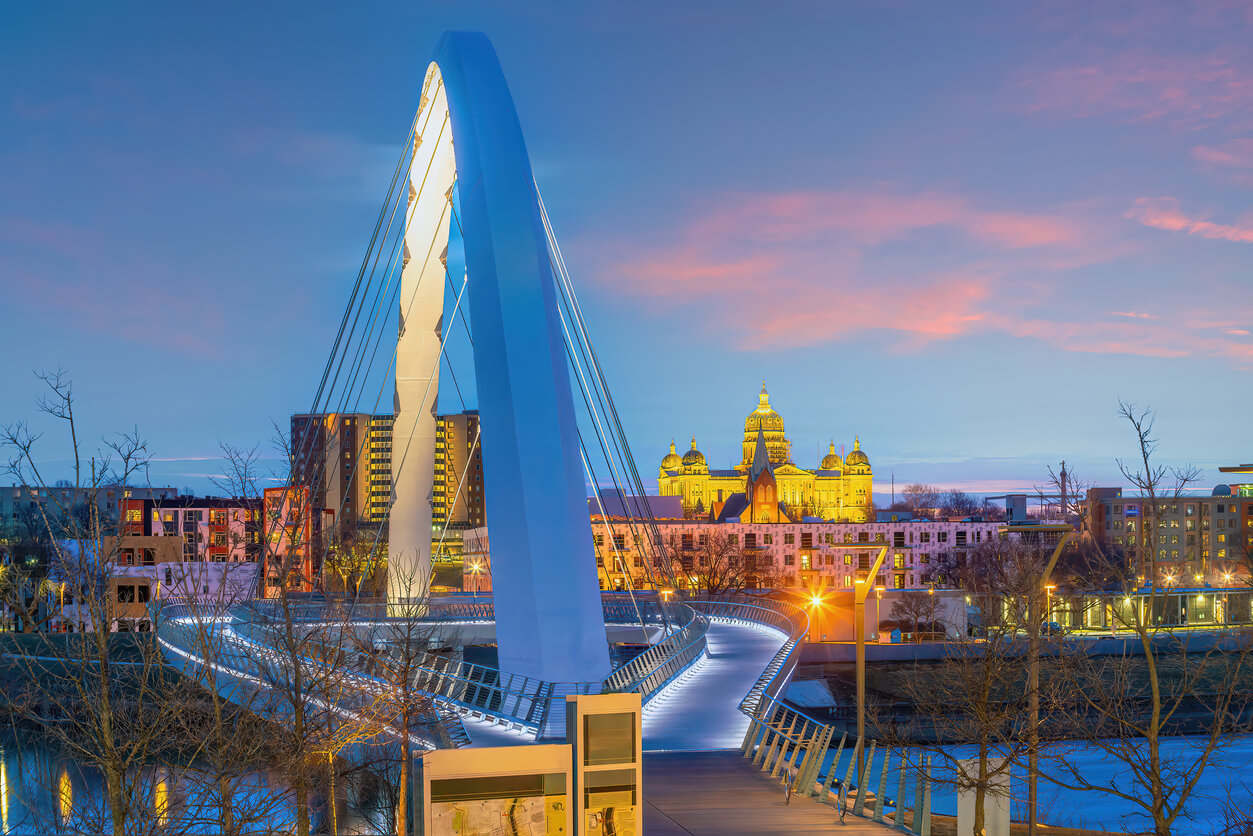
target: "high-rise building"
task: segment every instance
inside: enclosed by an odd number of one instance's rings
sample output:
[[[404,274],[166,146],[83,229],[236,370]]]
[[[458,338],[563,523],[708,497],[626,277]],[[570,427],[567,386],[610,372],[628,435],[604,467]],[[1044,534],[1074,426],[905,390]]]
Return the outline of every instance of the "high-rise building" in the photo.
[[[346,413],[294,414],[291,421],[292,484],[308,486],[312,490],[311,501],[313,506],[333,510],[343,526],[353,528],[361,524],[379,524],[387,519],[391,490],[390,471],[393,415],[387,414]]]
[[[479,441],[479,417],[477,411],[467,411],[462,413],[438,416],[436,429],[435,473],[432,502],[433,554],[437,560],[455,560],[461,557],[461,531],[486,524],[481,447]]]
[[[292,484],[311,486],[313,506],[334,511],[342,527],[379,526],[388,521],[392,487],[392,456],[405,458],[405,443],[393,444],[394,415],[359,413],[294,414],[291,419]],[[460,531],[485,524],[483,472],[477,410],[437,416],[432,496],[432,553],[438,559],[459,560],[462,548]]]

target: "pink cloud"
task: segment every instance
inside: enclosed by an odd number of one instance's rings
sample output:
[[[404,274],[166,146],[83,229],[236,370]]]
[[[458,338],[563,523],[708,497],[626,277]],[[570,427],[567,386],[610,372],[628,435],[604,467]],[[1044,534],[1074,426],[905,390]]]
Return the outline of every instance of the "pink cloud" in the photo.
[[[1070,66],[1039,70],[1020,79],[1017,91],[1029,112],[1058,112],[1080,117],[1119,115],[1133,121],[1167,121],[1180,128],[1196,129],[1235,117],[1245,118],[1253,104],[1253,69],[1243,51],[1208,54],[1162,54],[1140,49],[1109,52],[1107,48],[1094,52],[1092,61]]]
[[[1200,161],[1220,166],[1240,168],[1253,168],[1253,139],[1234,139],[1217,146],[1198,145],[1192,149],[1193,156]]]
[[[1126,213],[1126,217],[1137,221],[1146,226],[1167,231],[1180,232],[1205,238],[1244,243],[1253,243],[1253,226],[1218,224],[1205,220],[1188,216],[1182,212],[1176,199],[1171,197],[1143,197],[1136,200],[1132,208]]]
[[[622,294],[711,327],[742,349],[791,348],[833,344],[873,332],[885,335],[890,348],[916,353],[931,343],[979,333],[1040,340],[1067,351],[1135,354],[1152,357],[1219,356],[1253,364],[1253,345],[1231,331],[1253,318],[1253,311],[1229,310],[1230,319],[1219,324],[1204,310],[1173,309],[1159,314],[1137,309],[1094,313],[1086,302],[1091,274],[1076,272],[1135,252],[1088,207],[1059,212],[1023,212],[988,209],[958,195],[929,192],[909,195],[872,189],[719,195],[672,232],[672,238],[640,252],[635,242],[599,241],[595,249],[601,256],[621,254],[601,271],[602,279]],[[1164,206],[1153,217],[1171,217]],[[925,246],[914,236],[926,232]]]

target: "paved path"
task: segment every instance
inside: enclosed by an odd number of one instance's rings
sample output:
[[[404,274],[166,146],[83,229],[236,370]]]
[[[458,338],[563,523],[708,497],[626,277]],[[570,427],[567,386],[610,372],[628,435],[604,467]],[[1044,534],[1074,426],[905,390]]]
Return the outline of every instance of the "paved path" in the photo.
[[[793,797],[790,805],[784,805],[782,785],[761,772],[736,752],[651,753],[644,756],[644,832],[650,836],[753,836],[769,834],[842,834],[846,836],[884,836],[898,832],[887,826],[848,813],[844,825],[839,824],[836,810],[830,803],[820,804],[813,798]]]
[[[647,751],[727,749],[740,747],[748,727],[749,718],[738,710],[738,705],[787,639],[781,633],[770,628],[711,622],[707,636],[708,657],[699,661],[646,706],[643,713],[643,748]]]

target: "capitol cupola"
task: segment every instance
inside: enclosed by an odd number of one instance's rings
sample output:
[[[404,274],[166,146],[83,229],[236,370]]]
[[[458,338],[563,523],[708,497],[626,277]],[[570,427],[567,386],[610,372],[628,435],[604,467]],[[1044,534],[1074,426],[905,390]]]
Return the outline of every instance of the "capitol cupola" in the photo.
[[[742,460],[737,470],[745,471],[751,466],[759,431],[763,438],[772,466],[782,465],[790,461],[790,443],[784,433],[783,419],[771,407],[765,381],[763,381],[757,408],[746,417],[742,445]]]

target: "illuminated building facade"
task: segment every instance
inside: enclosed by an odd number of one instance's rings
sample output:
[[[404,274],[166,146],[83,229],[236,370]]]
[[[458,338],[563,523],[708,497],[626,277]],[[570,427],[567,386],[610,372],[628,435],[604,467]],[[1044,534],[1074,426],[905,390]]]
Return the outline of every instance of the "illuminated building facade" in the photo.
[[[1210,495],[1188,495],[1158,499],[1156,505],[1146,497],[1130,494],[1124,496],[1122,488],[1092,488],[1087,493],[1087,510],[1091,537],[1102,546],[1133,552],[1140,557],[1141,565],[1136,568],[1143,576],[1149,549],[1153,551],[1159,573],[1158,582],[1185,584],[1207,583],[1221,586],[1230,584],[1233,579],[1249,580],[1249,555],[1253,553],[1253,484],[1223,484],[1215,487]],[[1233,473],[1253,473],[1253,466],[1245,465],[1220,470]]]
[[[388,522],[392,490],[393,433],[394,418],[392,414],[326,413],[294,415],[291,419],[292,483],[313,485],[313,505],[339,511],[337,518],[351,525],[377,526]],[[460,413],[440,415],[436,417],[433,480],[430,500],[432,525],[432,553],[436,560],[460,561],[462,529],[483,525],[486,518],[478,411],[470,410]],[[402,460],[406,452],[403,447],[395,452]]]
[[[875,584],[892,590],[924,587],[923,575],[934,557],[950,549],[972,547],[998,539],[1004,523],[976,520],[946,521],[916,520],[858,523],[812,522],[721,523],[689,520],[656,520],[660,549],[636,538],[648,536],[647,529],[622,517],[592,516],[592,526],[599,583],[603,590],[651,588],[646,561],[659,553],[669,555],[681,584],[687,572],[699,576],[705,547],[710,538],[730,539],[738,557],[744,561],[745,586],[763,585],[784,588],[851,588],[856,578],[864,577],[880,547],[889,547]],[[466,531],[466,558],[490,569],[487,529]],[[659,564],[654,573],[663,578]]]
[[[659,495],[681,497],[685,516],[694,519],[734,520],[747,521],[746,515],[759,522],[799,522],[806,518],[843,522],[866,522],[872,515],[873,474],[869,460],[857,438],[847,457],[841,457],[832,441],[827,454],[814,470],[805,470],[792,462],[791,443],[785,435],[783,418],[772,409],[764,381],[757,408],[745,419],[741,462],[728,470],[710,469],[693,436],[690,449],[680,457],[673,444],[661,463],[658,477]],[[774,502],[763,505],[757,494],[774,494]],[[750,495],[748,482],[755,473],[758,479]],[[778,512],[768,510],[773,503]]]

